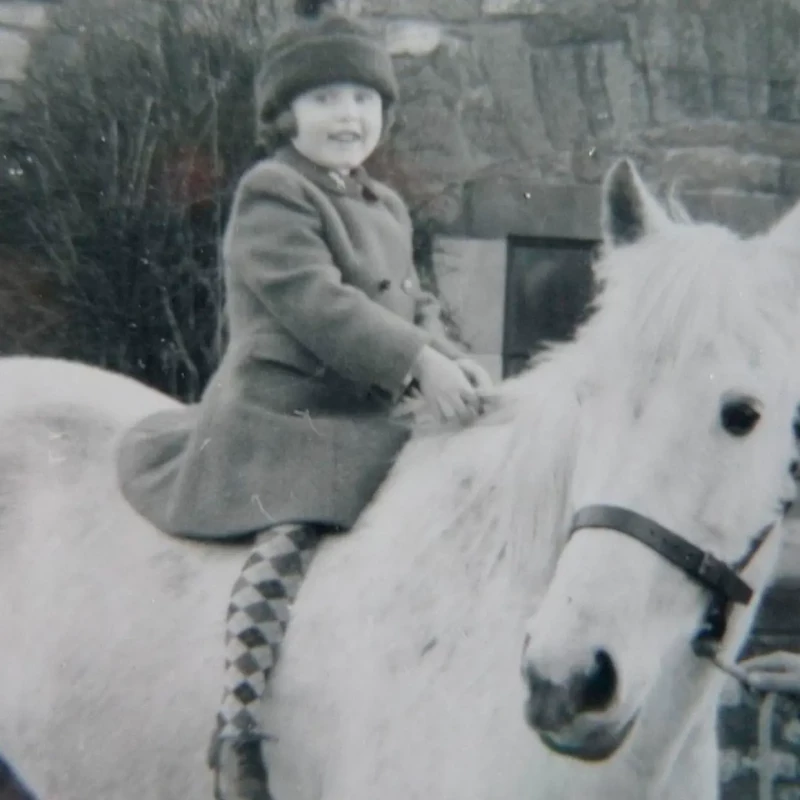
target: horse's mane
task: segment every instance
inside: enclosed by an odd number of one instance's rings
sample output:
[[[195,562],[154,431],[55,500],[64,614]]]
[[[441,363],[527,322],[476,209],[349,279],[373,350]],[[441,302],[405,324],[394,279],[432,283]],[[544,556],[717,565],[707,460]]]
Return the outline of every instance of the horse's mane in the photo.
[[[575,381],[584,383],[624,375],[641,387],[651,384],[662,372],[734,353],[755,365],[786,359],[800,343],[800,249],[764,236],[745,239],[717,224],[693,221],[685,210],[672,200],[670,225],[630,245],[605,249],[593,266],[597,289],[590,317],[571,341],[549,345],[533,360],[517,386],[509,387],[511,395],[538,393],[541,366],[556,361],[561,369],[570,371]],[[504,386],[499,393],[502,399],[507,393]],[[524,415],[524,403],[516,405]]]
[[[752,363],[760,363],[763,350],[793,348],[800,332],[800,253],[787,252],[763,236],[745,240],[719,225],[683,221],[645,238],[633,245],[610,250],[595,266],[597,276],[604,289],[595,320],[582,331],[575,345],[605,362],[622,363],[627,370],[638,368],[645,374],[733,351],[745,354]]]

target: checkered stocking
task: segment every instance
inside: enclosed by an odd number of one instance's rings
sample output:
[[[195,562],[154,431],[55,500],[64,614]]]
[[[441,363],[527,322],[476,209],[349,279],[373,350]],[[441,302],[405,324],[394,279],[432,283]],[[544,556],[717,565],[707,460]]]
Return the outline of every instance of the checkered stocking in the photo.
[[[277,659],[289,620],[290,608],[296,597],[320,539],[321,529],[310,525],[283,525],[273,528],[261,535],[246,561],[232,591],[226,625],[225,687],[217,721],[217,739],[233,738],[241,741],[262,737],[255,711]]]

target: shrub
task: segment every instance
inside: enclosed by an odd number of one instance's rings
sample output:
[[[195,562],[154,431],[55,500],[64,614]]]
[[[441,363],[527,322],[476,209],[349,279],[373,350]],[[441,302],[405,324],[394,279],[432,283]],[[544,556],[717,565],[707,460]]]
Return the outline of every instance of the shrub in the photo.
[[[185,400],[197,399],[226,341],[221,316],[222,289],[217,261],[218,245],[235,182],[251,161],[253,146],[252,76],[260,41],[269,18],[255,0],[215,2],[200,0],[83,0],[53,8],[48,26],[33,42],[27,78],[21,90],[24,112],[6,122],[6,173],[14,182],[3,194],[1,211],[0,299],[12,314],[21,307],[26,310],[14,337],[5,336],[4,349],[76,358],[128,374]]]

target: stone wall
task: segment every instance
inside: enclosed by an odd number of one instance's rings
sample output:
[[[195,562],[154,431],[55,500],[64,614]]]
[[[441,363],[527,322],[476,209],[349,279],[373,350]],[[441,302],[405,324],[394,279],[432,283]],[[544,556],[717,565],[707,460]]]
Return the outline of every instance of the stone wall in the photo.
[[[541,227],[531,220],[549,209],[549,192],[541,192],[521,203],[526,191],[544,186],[568,187],[563,215],[580,214],[579,228],[596,228],[592,192],[609,163],[621,153],[633,156],[648,179],[662,185],[677,181],[692,211],[726,221],[749,233],[769,222],[800,189],[800,95],[797,72],[800,61],[800,4],[792,0],[421,0],[367,0],[349,4],[385,27],[397,60],[404,96],[402,127],[386,160],[413,200],[428,205],[431,217],[449,233],[494,237]]]

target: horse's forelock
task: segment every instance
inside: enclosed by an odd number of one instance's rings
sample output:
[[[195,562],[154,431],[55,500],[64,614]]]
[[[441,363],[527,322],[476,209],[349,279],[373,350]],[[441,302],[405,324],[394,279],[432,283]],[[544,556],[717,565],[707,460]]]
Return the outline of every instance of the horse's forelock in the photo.
[[[626,247],[607,252],[596,270],[605,288],[598,302],[600,312],[596,324],[587,326],[583,336],[587,350],[602,354],[612,362],[622,358],[631,363],[674,365],[706,358],[709,352],[740,351],[756,352],[767,344],[793,348],[800,333],[800,316],[797,312],[800,293],[800,267],[778,250],[767,238],[744,240],[725,228],[707,223],[685,222]]]

